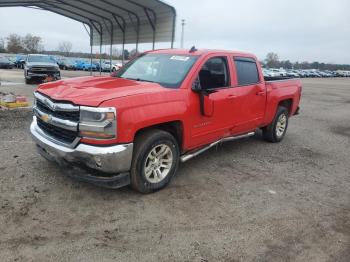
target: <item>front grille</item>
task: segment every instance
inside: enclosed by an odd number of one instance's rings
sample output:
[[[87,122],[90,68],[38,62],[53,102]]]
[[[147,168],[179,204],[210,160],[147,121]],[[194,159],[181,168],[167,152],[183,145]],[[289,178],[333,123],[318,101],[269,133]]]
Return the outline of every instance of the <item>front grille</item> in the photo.
[[[68,144],[72,144],[77,137],[78,136],[78,132],[76,131],[71,131],[64,129],[48,124],[41,120],[42,119],[37,118],[37,123],[40,129],[43,131],[48,135],[60,141]]]
[[[55,72],[58,70],[54,67],[32,67],[31,70],[34,71],[50,71]]]
[[[39,100],[36,100],[36,105],[38,108],[40,110],[45,113],[61,119],[68,120],[76,122],[79,122],[80,116],[80,115],[79,111],[70,112],[60,111],[54,111],[47,106]]]

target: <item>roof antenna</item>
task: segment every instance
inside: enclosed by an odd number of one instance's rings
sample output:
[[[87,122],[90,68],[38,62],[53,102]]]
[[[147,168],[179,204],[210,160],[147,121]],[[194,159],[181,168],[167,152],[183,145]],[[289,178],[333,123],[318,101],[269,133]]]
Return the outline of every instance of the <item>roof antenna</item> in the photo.
[[[189,52],[192,53],[196,52],[197,51],[199,50],[195,48],[197,47],[193,46],[192,47]]]

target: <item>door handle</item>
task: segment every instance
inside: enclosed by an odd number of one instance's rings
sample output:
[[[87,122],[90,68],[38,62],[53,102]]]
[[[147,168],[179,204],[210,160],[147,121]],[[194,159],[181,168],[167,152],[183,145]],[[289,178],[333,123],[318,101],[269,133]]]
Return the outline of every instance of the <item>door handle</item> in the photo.
[[[265,95],[265,91],[259,91],[261,92],[257,92],[256,95],[259,96]]]

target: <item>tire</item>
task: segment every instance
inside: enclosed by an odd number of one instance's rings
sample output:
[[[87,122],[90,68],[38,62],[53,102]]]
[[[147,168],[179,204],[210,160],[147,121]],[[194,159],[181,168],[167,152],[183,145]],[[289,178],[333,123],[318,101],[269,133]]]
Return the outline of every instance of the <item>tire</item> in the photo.
[[[25,79],[25,83],[28,85],[31,84],[31,79]]]
[[[131,177],[131,185],[133,189],[141,193],[146,194],[157,191],[167,186],[176,172],[179,164],[179,146],[175,138],[169,133],[161,130],[153,129],[144,132],[136,137],[135,142],[135,147],[130,175]],[[160,161],[156,160],[160,158]]]
[[[268,126],[264,128],[263,129],[263,136],[266,141],[274,143],[278,143],[282,141],[287,131],[289,119],[289,112],[287,108],[280,106],[277,110],[275,117],[272,123]]]

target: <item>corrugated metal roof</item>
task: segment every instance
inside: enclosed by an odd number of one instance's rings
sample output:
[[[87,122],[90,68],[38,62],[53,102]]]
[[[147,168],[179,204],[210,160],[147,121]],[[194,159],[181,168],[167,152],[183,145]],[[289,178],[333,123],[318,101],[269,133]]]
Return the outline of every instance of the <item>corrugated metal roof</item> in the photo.
[[[0,0],[0,7],[20,6],[29,7],[35,7],[53,12],[83,23],[90,27],[92,31],[92,41],[93,45],[125,44],[163,42],[169,42],[173,43],[175,35],[176,13],[175,8],[159,0],[58,0]]]

